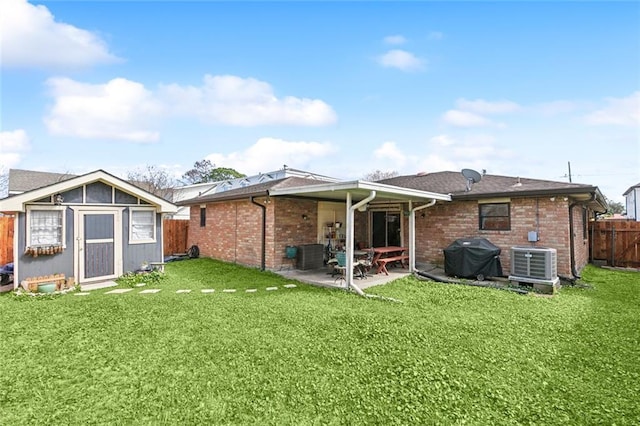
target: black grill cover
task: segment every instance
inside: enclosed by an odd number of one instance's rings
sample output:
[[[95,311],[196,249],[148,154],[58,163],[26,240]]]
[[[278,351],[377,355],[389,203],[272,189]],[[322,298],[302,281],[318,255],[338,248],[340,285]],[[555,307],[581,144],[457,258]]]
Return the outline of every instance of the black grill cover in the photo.
[[[445,272],[447,275],[467,278],[478,278],[491,276],[495,277],[503,275],[499,257],[502,250],[486,239],[482,238],[463,238],[455,241],[444,249],[445,265]]]

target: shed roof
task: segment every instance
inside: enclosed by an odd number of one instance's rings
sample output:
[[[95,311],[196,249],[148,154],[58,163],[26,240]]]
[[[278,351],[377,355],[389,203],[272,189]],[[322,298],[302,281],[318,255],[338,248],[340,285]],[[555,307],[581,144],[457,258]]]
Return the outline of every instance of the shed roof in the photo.
[[[166,200],[108,173],[103,170],[97,170],[86,174],[73,177],[15,195],[0,200],[0,211],[7,212],[25,211],[26,204],[57,193],[66,191],[90,183],[100,181],[109,184],[126,192],[136,196],[157,207],[159,212],[166,213],[174,213],[178,210],[174,204],[167,201]]]
[[[633,191],[634,189],[639,188],[640,188],[640,183],[637,184],[632,186],[627,189],[623,194],[623,196],[625,196]]]

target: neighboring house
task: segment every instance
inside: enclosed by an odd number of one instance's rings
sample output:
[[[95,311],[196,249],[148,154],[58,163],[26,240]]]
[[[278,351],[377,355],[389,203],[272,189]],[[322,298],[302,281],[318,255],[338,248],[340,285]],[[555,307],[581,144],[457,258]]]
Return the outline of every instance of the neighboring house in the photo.
[[[174,188],[172,201],[176,203],[202,196],[209,195],[271,181],[288,177],[295,177],[332,182],[337,182],[337,179],[326,176],[300,170],[288,168],[286,165],[282,169],[275,171],[245,177],[213,182],[202,183],[182,186]],[[190,216],[190,207],[187,205],[181,205],[176,214],[171,218],[189,220]]]
[[[624,192],[623,196],[625,196],[626,206],[626,214],[627,218],[636,221],[640,221],[640,183],[632,186]]]
[[[28,191],[39,188],[43,186],[49,185],[76,177],[76,175],[65,173],[64,174],[17,169],[10,169],[8,177],[8,196],[15,195]]]
[[[557,250],[558,274],[565,277],[575,277],[588,262],[589,252],[587,225],[593,213],[606,211],[606,201],[596,186],[502,176],[487,175],[468,189],[468,181],[457,171],[394,177],[378,182],[330,182],[297,177],[289,177],[197,197],[176,204],[195,207],[191,209],[188,245],[198,245],[202,255],[251,266],[275,269],[290,265],[285,256],[286,246],[320,245],[344,245],[348,251],[361,244],[375,247],[401,245],[409,248],[411,269],[418,262],[443,263],[443,249],[456,239],[463,237],[484,237],[502,249],[501,258],[504,271],[508,273],[510,266],[510,247],[517,246],[551,247]],[[347,226],[336,228],[337,223]]]
[[[76,283],[85,283],[116,278],[125,272],[137,270],[145,263],[163,262],[163,226],[162,215],[173,213],[178,209],[175,205],[141,189],[102,170],[98,170],[87,174],[53,182],[44,186],[28,189],[16,195],[0,200],[0,211],[16,215],[14,238],[14,280],[16,288],[21,281],[29,278],[59,274],[75,278]]]

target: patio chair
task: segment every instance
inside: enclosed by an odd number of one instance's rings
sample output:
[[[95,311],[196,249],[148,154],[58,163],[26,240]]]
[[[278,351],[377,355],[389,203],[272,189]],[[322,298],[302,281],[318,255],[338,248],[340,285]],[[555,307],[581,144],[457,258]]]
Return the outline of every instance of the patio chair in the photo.
[[[336,258],[337,262],[334,266],[334,272],[339,275],[335,280],[346,280],[346,267],[347,269],[346,260],[346,252],[340,251],[336,253]],[[366,260],[360,260],[353,263],[354,278],[366,279],[366,271],[370,268],[371,262]]]

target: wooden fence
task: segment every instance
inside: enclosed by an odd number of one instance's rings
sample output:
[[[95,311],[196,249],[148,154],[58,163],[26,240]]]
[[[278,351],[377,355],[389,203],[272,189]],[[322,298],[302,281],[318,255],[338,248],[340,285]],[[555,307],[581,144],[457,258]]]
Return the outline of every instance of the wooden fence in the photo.
[[[13,216],[0,216],[0,267],[6,264],[14,261],[13,257],[14,227],[14,220],[15,220]]]
[[[640,222],[617,220],[604,220],[590,223],[589,230],[591,238],[591,251],[590,255],[591,261],[606,261],[607,265],[614,266],[640,268]]]
[[[165,219],[163,223],[164,233],[163,231],[164,245],[164,256],[179,253],[185,253],[187,250],[187,240],[189,220]]]

